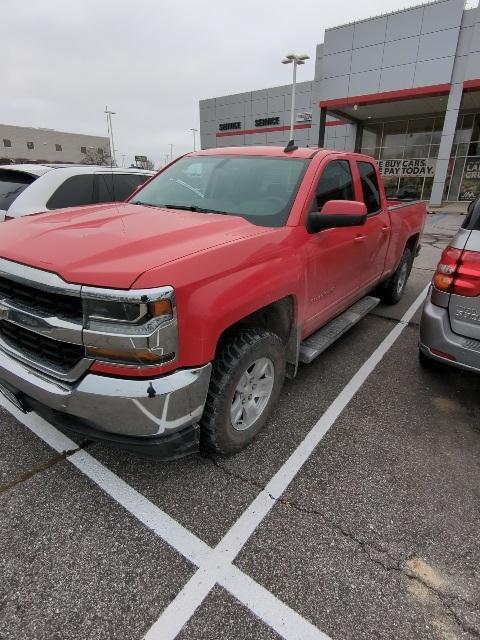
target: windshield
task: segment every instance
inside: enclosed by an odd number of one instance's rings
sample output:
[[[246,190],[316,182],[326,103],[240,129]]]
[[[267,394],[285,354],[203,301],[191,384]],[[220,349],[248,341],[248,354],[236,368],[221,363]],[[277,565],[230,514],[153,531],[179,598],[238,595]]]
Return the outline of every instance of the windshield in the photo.
[[[131,204],[143,204],[156,207],[177,208],[203,213],[211,212],[239,216],[257,225],[272,227],[284,226],[287,219],[300,182],[309,161],[295,158],[281,158],[246,156],[197,156],[183,158],[165,170],[138,192],[131,200]]]
[[[10,170],[0,169],[0,210],[6,211],[23,190],[36,179],[35,177],[24,173]]]

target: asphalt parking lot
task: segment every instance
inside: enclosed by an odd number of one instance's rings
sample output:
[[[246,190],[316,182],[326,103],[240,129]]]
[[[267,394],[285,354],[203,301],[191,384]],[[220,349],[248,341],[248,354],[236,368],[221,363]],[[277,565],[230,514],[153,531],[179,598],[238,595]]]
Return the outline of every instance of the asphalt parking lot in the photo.
[[[451,213],[429,216],[421,255],[416,262],[403,300],[396,307],[379,307],[312,364],[301,366],[297,379],[286,383],[279,406],[267,427],[249,449],[231,458],[195,456],[165,465],[62,434],[33,414],[24,416],[11,407],[0,409],[0,636],[1,640],[134,639],[273,639],[397,639],[446,640],[480,638],[480,554],[477,535],[480,518],[480,399],[478,377],[454,370],[424,371],[417,362],[417,340],[421,298],[441,251],[463,219]]]

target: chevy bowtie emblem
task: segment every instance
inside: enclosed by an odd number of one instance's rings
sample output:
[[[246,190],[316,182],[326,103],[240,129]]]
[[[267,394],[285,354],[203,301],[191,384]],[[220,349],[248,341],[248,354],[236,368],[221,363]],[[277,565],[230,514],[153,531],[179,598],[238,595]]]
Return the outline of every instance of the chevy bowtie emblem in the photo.
[[[0,320],[9,318],[8,317],[9,311],[9,308],[0,302]]]

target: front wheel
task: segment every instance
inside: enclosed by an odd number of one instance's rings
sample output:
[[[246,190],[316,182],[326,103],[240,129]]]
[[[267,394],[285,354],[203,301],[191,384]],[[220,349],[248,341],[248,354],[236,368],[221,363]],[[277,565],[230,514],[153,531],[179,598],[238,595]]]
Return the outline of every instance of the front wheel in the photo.
[[[201,444],[203,449],[225,454],[235,453],[247,446],[264,426],[278,399],[285,375],[285,350],[281,340],[276,334],[264,329],[245,328],[238,333],[223,339],[213,365],[212,376],[203,416],[200,422]]]
[[[410,249],[406,248],[403,254],[397,269],[387,281],[380,285],[378,292],[381,299],[384,304],[393,305],[400,301],[405,289],[409,277],[413,262],[413,256]]]

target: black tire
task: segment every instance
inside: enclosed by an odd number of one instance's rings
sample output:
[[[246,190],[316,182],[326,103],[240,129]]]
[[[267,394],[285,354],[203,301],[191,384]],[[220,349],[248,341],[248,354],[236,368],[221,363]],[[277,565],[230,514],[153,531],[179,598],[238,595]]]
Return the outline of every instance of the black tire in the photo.
[[[406,248],[403,254],[397,269],[387,281],[386,281],[379,287],[378,292],[379,296],[384,304],[393,305],[399,302],[403,295],[413,263],[413,256],[410,249]]]
[[[245,328],[235,334],[225,337],[219,346],[218,353],[213,365],[211,380],[203,416],[200,422],[200,436],[201,448],[205,451],[212,451],[223,454],[233,454],[248,446],[258,433],[265,425],[274,406],[276,405],[285,376],[285,349],[278,335],[264,329]],[[232,403],[242,376],[259,358],[268,358],[273,365],[273,386],[269,399],[258,418],[250,427],[238,431],[232,424],[231,413]]]

